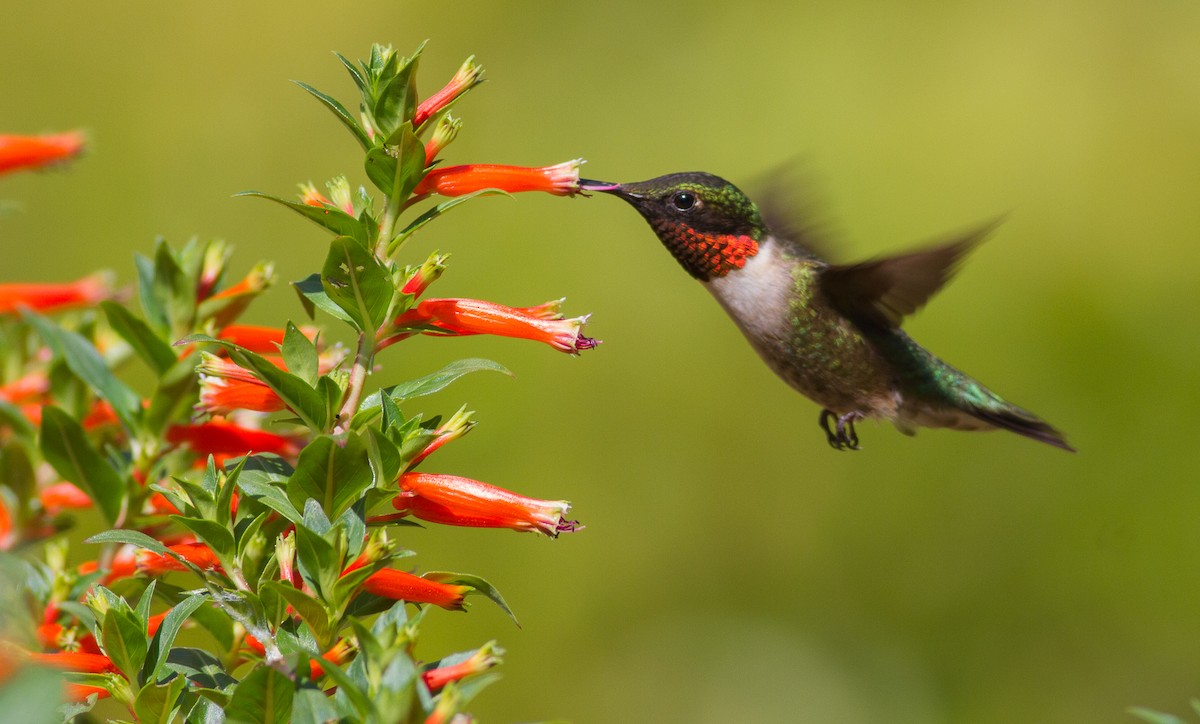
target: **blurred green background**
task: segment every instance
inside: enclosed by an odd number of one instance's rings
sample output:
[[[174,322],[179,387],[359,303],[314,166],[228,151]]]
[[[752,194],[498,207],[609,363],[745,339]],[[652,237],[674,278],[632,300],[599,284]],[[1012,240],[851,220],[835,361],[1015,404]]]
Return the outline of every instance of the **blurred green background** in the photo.
[[[0,217],[3,281],[77,278],[98,266],[132,282],[131,253],[148,251],[156,234],[218,236],[236,243],[240,267],[275,258],[281,282],[301,278],[320,266],[326,237],[316,228],[260,201],[230,198],[244,188],[289,195],[297,182],[342,174],[363,182],[357,149],[327,112],[287,80],[300,79],[348,100],[352,87],[330,50],[361,58],[373,40],[408,50],[431,38],[421,66],[421,89],[439,88],[468,53],[484,63],[489,81],[459,105],[464,131],[446,161],[543,165],[585,155],[585,174],[612,181],[707,169],[737,182],[751,180],[784,159],[799,157],[848,258],[893,251],[1010,211],[1007,222],[908,329],[921,342],[1068,433],[1077,456],[1010,435],[925,431],[913,440],[886,426],[862,425],[865,449],[857,454],[831,452],[816,426],[817,407],[790,391],[757,358],[701,287],[684,275],[633,211],[610,198],[564,199],[528,195],[467,205],[411,243],[411,260],[437,249],[454,253],[438,296],[473,296],[522,306],[568,295],[567,313],[593,313],[590,331],[606,343],[577,359],[507,339],[416,340],[383,356],[387,381],[418,376],[458,357],[485,356],[511,367],[517,379],[478,374],[424,401],[430,413],[471,403],[481,427],[437,455],[428,468],[492,481],[531,495],[572,500],[587,530],[554,542],[499,531],[428,529],[405,534],[422,568],[475,571],[497,584],[525,626],[478,603],[468,615],[432,611],[420,649],[428,659],[496,637],[508,651],[503,682],[486,691],[473,708],[486,721],[1128,722],[1131,704],[1181,712],[1200,693],[1200,3],[1069,0],[1062,2],[9,4],[0,48],[0,124],[5,132],[87,128],[94,151],[65,173],[8,176],[0,198],[21,200],[24,210]],[[278,323],[303,313],[284,282],[251,311],[249,322]]]

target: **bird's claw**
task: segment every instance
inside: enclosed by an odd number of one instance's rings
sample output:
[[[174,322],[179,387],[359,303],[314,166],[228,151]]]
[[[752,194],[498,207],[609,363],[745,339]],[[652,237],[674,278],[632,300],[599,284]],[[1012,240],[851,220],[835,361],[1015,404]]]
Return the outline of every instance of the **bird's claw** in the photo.
[[[859,450],[859,439],[856,432],[854,423],[863,418],[862,414],[856,411],[850,412],[839,416],[827,409],[823,409],[819,418],[819,424],[826,434],[827,441],[831,447],[837,450]],[[830,421],[836,421],[831,428]]]

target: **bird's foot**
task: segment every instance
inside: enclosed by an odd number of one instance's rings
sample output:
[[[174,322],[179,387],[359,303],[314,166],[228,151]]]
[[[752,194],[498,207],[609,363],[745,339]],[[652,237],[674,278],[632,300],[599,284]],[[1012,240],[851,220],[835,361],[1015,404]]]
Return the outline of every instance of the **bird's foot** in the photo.
[[[839,416],[827,409],[823,409],[819,418],[819,424],[825,433],[830,446],[837,450],[859,450],[859,439],[856,432],[854,423],[864,417],[862,413],[854,411]],[[834,426],[829,425],[831,421],[835,422]]]

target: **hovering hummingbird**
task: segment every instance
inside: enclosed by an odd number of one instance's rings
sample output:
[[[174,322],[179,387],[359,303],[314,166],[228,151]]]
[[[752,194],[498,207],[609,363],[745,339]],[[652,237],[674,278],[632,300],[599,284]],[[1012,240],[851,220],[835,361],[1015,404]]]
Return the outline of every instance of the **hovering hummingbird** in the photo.
[[[889,420],[903,433],[913,435],[918,427],[946,427],[963,430],[1005,429],[1073,452],[1060,432],[1033,414],[1007,402],[975,380],[932,355],[899,328],[903,318],[919,309],[950,278],[958,261],[995,227],[995,221],[939,246],[856,264],[834,264],[821,258],[803,239],[772,220],[770,229],[756,205],[732,183],[709,173],[675,173],[642,182],[619,184],[581,179],[582,190],[608,193],[624,199],[642,215],[674,258],[718,300],[768,366],[791,386],[823,407],[818,422],[834,449],[859,449],[855,422],[873,417]]]

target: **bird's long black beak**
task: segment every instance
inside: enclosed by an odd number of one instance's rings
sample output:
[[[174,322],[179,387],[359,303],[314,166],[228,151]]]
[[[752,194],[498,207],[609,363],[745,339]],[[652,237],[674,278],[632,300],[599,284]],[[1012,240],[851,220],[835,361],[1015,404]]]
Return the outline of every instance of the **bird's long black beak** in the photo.
[[[615,193],[620,192],[621,188],[620,184],[581,178],[579,181],[579,188],[583,191],[610,193]]]

